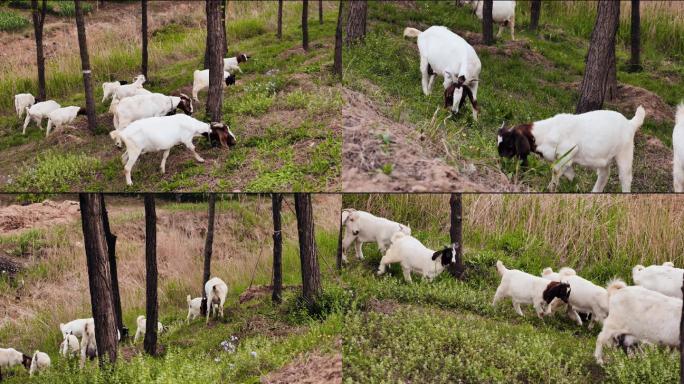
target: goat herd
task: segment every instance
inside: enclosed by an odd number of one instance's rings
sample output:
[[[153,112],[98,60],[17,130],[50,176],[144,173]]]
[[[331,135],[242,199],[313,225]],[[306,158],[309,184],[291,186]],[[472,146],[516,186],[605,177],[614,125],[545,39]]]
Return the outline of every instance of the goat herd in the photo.
[[[139,156],[147,152],[164,151],[160,167],[161,173],[165,174],[165,163],[172,147],[181,143],[188,148],[198,162],[205,162],[195,150],[192,139],[203,134],[213,144],[217,143],[226,148],[236,145],[236,138],[227,125],[220,122],[205,123],[191,117],[194,110],[192,100],[186,95],[182,93],[176,96],[168,96],[161,93],[153,93],[142,87],[146,80],[145,75],[138,75],[130,85],[125,81],[106,82],[102,84],[103,95],[102,102],[112,98],[109,110],[112,114],[114,130],[110,132],[110,136],[118,147],[125,145],[126,149],[121,158],[124,165],[126,183],[132,186],[131,171]],[[26,128],[33,120],[41,130],[41,121],[47,117],[46,138],[54,124],[56,129],[72,123],[78,115],[86,115],[85,108],[75,106],[61,107],[59,103],[53,100],[39,101],[30,93],[15,94],[15,111],[20,118],[26,113],[22,134],[26,134]],[[227,71],[241,71],[239,64],[245,62],[250,57],[245,54],[240,54],[234,57],[225,58],[223,78],[226,86],[235,84],[235,75]],[[209,87],[209,70],[194,70],[192,95],[195,102],[199,104],[198,93]],[[183,111],[184,115],[175,115],[177,110]]]
[[[545,267],[540,277],[521,271],[506,268],[501,261],[497,261],[496,268],[501,280],[493,299],[492,306],[504,298],[510,298],[517,314],[524,316],[520,304],[532,304],[539,319],[552,314],[564,306],[567,316],[581,326],[583,317],[589,319],[589,329],[596,323],[602,324],[602,329],[597,338],[594,355],[597,363],[603,364],[603,346],[608,345],[617,345],[630,354],[642,344],[653,344],[679,347],[679,329],[682,312],[682,285],[684,269],[676,268],[671,262],[647,267],[638,264],[632,270],[633,286],[627,286],[623,280],[615,279],[609,282],[606,289],[579,276],[574,269],[564,267],[557,272]],[[410,283],[412,271],[430,282],[450,264],[456,261],[455,243],[438,251],[430,250],[412,235],[408,226],[355,209],[344,209],[341,218],[345,233],[342,244],[343,250],[343,260],[347,262],[346,251],[353,243],[358,258],[363,260],[362,243],[375,242],[382,255],[377,274],[383,275],[388,264],[399,263],[405,280]]]
[[[59,354],[64,358],[70,359],[80,354],[80,365],[83,369],[87,358],[94,359],[97,354],[97,347],[95,335],[95,323],[93,318],[82,318],[59,324],[59,328],[63,338],[62,342],[59,346]],[[22,364],[31,376],[50,367],[51,359],[47,353],[36,350],[31,357],[13,348],[0,348],[0,380],[2,380],[2,368],[9,368]],[[212,314],[223,318],[223,310],[228,290],[226,283],[218,277],[213,277],[206,282],[204,287],[207,300],[206,322],[208,323]],[[200,316],[201,312],[202,297],[193,298],[189,294],[187,298],[188,314],[186,320],[188,322]],[[146,321],[145,316],[141,315],[136,318],[137,329],[133,340],[134,344],[146,331]],[[167,329],[158,321],[157,328],[159,334]],[[117,329],[117,337],[120,341],[120,333]]]

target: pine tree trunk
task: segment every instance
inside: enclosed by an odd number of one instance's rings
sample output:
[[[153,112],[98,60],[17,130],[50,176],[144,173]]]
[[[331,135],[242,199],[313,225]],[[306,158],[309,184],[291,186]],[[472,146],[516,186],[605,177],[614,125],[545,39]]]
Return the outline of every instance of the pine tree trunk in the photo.
[[[365,38],[366,30],[367,14],[368,4],[366,0],[349,1],[350,8],[346,28],[346,38],[345,42],[348,46],[357,41],[361,41]]]
[[[297,220],[302,280],[303,296],[309,306],[313,306],[321,292],[321,283],[320,272],[317,259],[315,239],[315,234],[311,196],[307,193],[295,193],[295,208]]]
[[[37,96],[40,101],[46,101],[45,61],[44,62],[43,40],[43,29],[47,6],[47,0],[43,0],[40,10],[38,8],[38,0],[32,0],[31,4],[32,6],[32,14],[36,46],[36,57],[38,76],[38,92]]]
[[[319,0],[318,3],[318,4],[319,24],[323,24],[323,4],[322,0]]]
[[[283,0],[278,0],[278,7],[277,28],[277,37],[278,39],[282,39],[282,27],[283,7]]]
[[[606,81],[606,89],[605,94],[604,101],[614,101],[617,97],[617,90],[618,86],[617,81],[617,73],[615,49],[615,45],[612,46],[612,51],[610,55],[610,60],[608,73]]]
[[[273,233],[273,262],[272,301],[275,303],[281,303],[282,299],[282,291],[283,287],[282,276],[282,244],[281,221],[281,210],[283,195],[275,192],[272,196],[272,212],[274,232]]]
[[[141,0],[142,24],[141,28],[142,46],[142,51],[141,72],[149,82],[148,71],[148,32],[147,9],[147,0]]]
[[[532,0],[531,3],[531,9],[530,30],[533,31],[537,31],[538,29],[539,22],[541,9],[541,0]]]
[[[226,28],[227,10],[227,0],[222,0],[221,7],[221,26],[223,37],[222,51],[222,55],[223,57],[227,56],[227,32]]]
[[[343,67],[342,62],[342,43],[343,39],[342,34],[344,0],[339,0],[339,7],[337,24],[335,36],[334,60],[333,73],[341,80],[342,78]]]
[[[493,25],[492,13],[493,7],[493,0],[483,0],[483,18],[482,22],[483,34],[483,43],[486,45],[493,45],[495,41],[494,42]]]
[[[75,14],[77,29],[79,47],[81,59],[82,67],[84,88],[85,92],[88,127],[91,132],[95,132],[96,128],[95,104],[93,96],[92,79],[87,46],[85,24],[81,7],[81,0],[75,0]]]
[[[302,34],[302,46],[305,51],[308,51],[309,47],[308,24],[308,0],[302,0],[302,18],[301,22]]]
[[[202,316],[206,316],[207,310],[207,299],[204,287],[205,283],[210,279],[211,269],[211,260],[213,249],[214,223],[215,221],[215,208],[216,194],[210,193],[208,201],[208,224],[204,250],[204,260],[203,281],[201,290],[202,294],[201,313]]]
[[[209,48],[210,42],[209,44],[210,35],[208,29],[207,30],[207,31],[205,43],[204,64],[204,69],[208,69],[209,67]],[[209,4],[209,0],[205,0],[205,9],[206,21],[208,27]]]
[[[158,308],[157,301],[157,288],[158,278],[156,248],[156,214],[154,194],[146,194],[144,198],[145,214],[145,232],[146,280],[146,330],[144,340],[144,349],[147,354],[154,356],[156,355],[157,337]]]
[[[116,245],[117,237],[111,231],[108,218],[108,212],[106,208],[104,194],[100,194],[100,199],[104,232],[107,246],[108,255],[112,285],[112,295],[117,327],[120,333],[122,342],[126,340],[128,336],[128,328],[123,324],[121,304],[120,294],[118,280],[116,257]]]
[[[95,326],[95,335],[100,366],[108,362],[114,364],[117,359],[117,327],[113,304],[111,280],[105,235],[103,225],[101,200],[97,193],[81,193],[79,196],[86,257],[92,310]]]
[[[338,240],[336,258],[336,267],[339,271],[340,270],[342,269],[343,261],[343,226],[342,221],[340,216],[340,219],[338,231]],[[343,208],[341,204],[340,209],[342,209]]]
[[[210,117],[211,121],[218,122],[222,121],[222,108],[223,86],[224,82],[223,73],[223,49],[224,32],[221,26],[221,13],[219,0],[207,0],[208,4],[207,9],[207,22],[209,69],[209,87],[207,103],[207,115]]]
[[[615,42],[619,21],[620,2],[608,0],[600,0],[598,4],[598,12],[591,38],[583,80],[580,85],[580,96],[576,110],[577,114],[600,109],[602,108],[607,89],[615,85]]]
[[[452,193],[450,197],[450,238],[452,243],[456,244],[456,249],[457,253],[456,258],[456,262],[452,268],[455,276],[460,279],[463,275],[464,269],[462,254],[462,193]]]
[[[631,0],[631,53],[629,69],[633,72],[639,71],[643,70],[640,61],[640,0]]]

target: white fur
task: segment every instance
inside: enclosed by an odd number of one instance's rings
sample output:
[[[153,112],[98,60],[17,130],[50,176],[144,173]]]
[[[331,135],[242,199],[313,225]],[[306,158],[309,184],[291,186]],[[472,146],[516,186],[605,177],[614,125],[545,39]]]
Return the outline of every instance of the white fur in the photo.
[[[65,324],[61,323],[59,327],[63,337],[66,338],[70,334],[80,338],[83,337],[85,326],[88,323],[94,325],[94,318],[82,318],[80,319],[73,320]]]
[[[228,288],[224,281],[217,277],[213,277],[205,283],[205,292],[207,299],[207,315],[206,320],[207,324],[213,311],[215,317],[217,315],[222,319],[224,314],[223,310]]]
[[[240,67],[237,58],[238,58],[236,55],[235,57],[225,58],[224,59],[224,71],[231,72],[235,73],[233,72],[237,71],[241,73],[242,73],[242,71]]]
[[[177,109],[182,97],[172,96],[167,96],[160,93],[145,94],[130,96],[123,100],[119,101],[114,113],[113,120],[115,129],[123,129],[133,122],[144,118],[164,116]],[[192,103],[190,106],[192,111]]]
[[[382,258],[380,262],[377,274],[380,275],[384,274],[388,264],[396,263],[400,263],[405,281],[412,282],[411,276],[411,272],[417,273],[430,282],[445,269],[440,259],[432,260],[433,254],[436,252],[427,248],[417,239],[403,232],[395,232],[391,238],[391,244]],[[451,262],[455,262],[455,257],[456,251],[452,247],[452,258]]]
[[[682,103],[677,106],[675,117],[675,124],[672,137],[673,145],[673,177],[674,191],[678,193],[684,192],[684,103]]]
[[[508,270],[501,261],[497,261],[496,266],[498,272],[502,279],[496,291],[492,304],[494,306],[502,299],[509,297],[511,298],[514,310],[521,316],[525,316],[524,315],[519,304],[532,304],[538,317],[542,318],[546,312],[548,305],[543,297],[543,293],[551,282],[547,279],[529,274],[519,270]]]
[[[42,129],[41,124],[43,118],[47,118],[49,113],[61,107],[57,102],[52,100],[47,101],[41,102],[35,104],[30,107],[26,107],[27,114],[24,121],[22,134],[25,134],[27,127],[32,119],[40,129]]]
[[[588,327],[592,328],[595,322],[602,323],[608,313],[607,293],[605,289],[577,275],[573,269],[569,268],[563,268],[557,273],[549,273],[550,268],[546,268],[542,273],[542,277],[546,278],[555,277],[554,281],[564,282],[570,284],[571,292],[568,298],[568,308],[567,313],[569,317],[575,321],[581,326],[582,321],[578,313],[579,312],[592,314],[591,321]],[[559,299],[554,299],[547,309],[547,314],[551,313],[559,306],[563,304],[563,301]]]
[[[193,74],[193,80],[192,97],[195,102],[199,103],[198,93],[209,87],[209,68],[204,70],[195,70]],[[225,80],[230,77],[230,73],[224,70],[224,89],[225,87]]]
[[[139,315],[136,320],[137,329],[134,338],[134,342],[138,342],[137,341],[142,335],[144,338],[144,335],[146,331],[146,319],[144,315]],[[158,322],[158,334],[162,333],[164,328],[161,322]]]
[[[102,85],[103,94],[102,103],[103,103],[109,98],[113,97],[117,88],[121,86],[121,85],[120,81],[115,81],[111,82],[104,82]]]
[[[682,299],[682,284],[684,276],[684,269],[676,268],[667,263],[664,265],[653,265],[646,267],[639,265],[635,266],[632,270],[632,276],[634,284],[650,290],[656,291],[668,296]]]
[[[188,314],[186,320],[188,322],[200,316],[202,298],[198,297],[193,299],[189,294],[186,299],[188,307]]]
[[[18,94],[14,96],[15,110],[18,116],[22,117],[27,107],[32,107],[35,103],[35,98],[32,94],[28,93],[21,93],[23,94]]]
[[[31,363],[29,372],[31,377],[32,376],[50,367],[51,361],[49,355],[43,352],[36,350],[33,355]]]
[[[411,231],[409,227],[387,219],[376,216],[364,211],[359,211],[351,209],[345,209],[342,213],[342,224],[345,228],[345,232],[343,240],[343,260],[347,262],[346,250],[354,243],[357,258],[363,259],[362,244],[369,242],[376,242],[380,251],[384,254],[390,245],[391,241],[392,235],[398,231],[410,235]]]
[[[80,367],[83,368],[85,364],[86,357],[91,356],[95,356],[97,353],[97,346],[95,334],[95,329],[94,322],[85,322],[82,331],[82,337],[80,345],[81,347],[81,352]]]
[[[13,348],[0,348],[0,369],[9,368],[18,365],[22,365],[23,359],[24,354],[20,352]]]
[[[513,1],[498,0],[493,2],[492,9],[492,21],[500,25],[497,37],[500,37],[505,25],[509,25],[512,40],[515,40],[514,32],[515,22],[515,9],[516,3]],[[483,9],[484,1],[480,0],[473,1],[465,1],[468,3],[475,9],[476,16],[481,20],[483,19]]]
[[[56,130],[66,125],[71,124],[76,117],[81,107],[75,106],[69,106],[56,109],[47,114],[48,120],[46,131],[46,138],[50,132],[53,124]]]
[[[121,101],[127,97],[130,97],[138,94],[139,90],[143,88],[143,84],[145,83],[146,79],[144,75],[140,74],[135,78],[133,83],[129,84],[121,85],[113,90],[113,101],[117,100]]]
[[[78,354],[80,349],[80,344],[76,336],[70,334],[66,334],[63,341],[60,345],[59,352],[62,357],[70,357]]]
[[[108,111],[113,115],[115,114],[120,101],[122,101],[115,97],[113,97],[109,108]],[[146,89],[142,88],[138,88],[133,91],[131,95],[126,97],[131,97],[141,95],[147,95],[152,94],[152,92]]]

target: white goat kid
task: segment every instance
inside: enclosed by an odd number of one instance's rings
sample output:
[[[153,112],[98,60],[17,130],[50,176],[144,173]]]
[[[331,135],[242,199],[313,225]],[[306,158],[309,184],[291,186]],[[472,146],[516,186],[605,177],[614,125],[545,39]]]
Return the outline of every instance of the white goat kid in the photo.
[[[511,39],[515,40],[514,32],[515,26],[515,9],[516,3],[513,1],[498,0],[493,2],[492,7],[492,21],[499,24],[499,30],[496,37],[500,37],[505,26],[510,27]],[[469,3],[473,8],[478,19],[483,20],[483,10],[484,0],[471,0],[463,2],[467,4]]]
[[[96,357],[97,353],[97,346],[95,334],[95,329],[94,322],[86,322],[83,327],[82,334],[81,344],[80,342],[81,350],[80,367],[83,368],[86,361],[86,357],[92,360]]]
[[[146,331],[146,319],[144,315],[139,315],[136,320],[137,329],[134,338],[134,342],[137,342],[140,337],[143,336],[143,338]],[[163,332],[164,328],[161,322],[157,323],[158,328],[157,333],[160,334]]]
[[[668,262],[663,265],[652,265],[648,267],[641,265],[635,266],[632,270],[632,276],[634,284],[650,290],[658,292],[671,297],[682,299],[682,281],[684,277],[684,269],[675,268]]]
[[[20,352],[13,348],[0,348],[0,380],[2,380],[2,369],[10,368],[22,364],[27,371],[30,370],[30,367],[32,359],[31,356],[26,355]]]
[[[198,93],[209,87],[209,69],[203,70],[195,70],[193,74],[193,80],[192,97],[195,102],[199,103]],[[231,85],[234,85],[236,80],[235,76],[224,70],[223,76],[225,84],[224,88]]]
[[[591,319],[588,327],[592,329],[595,322],[602,323],[608,313],[607,291],[602,287],[598,286],[587,280],[577,275],[573,269],[569,268],[562,268],[558,273],[558,281],[569,284],[571,291],[567,300],[568,308],[567,315],[582,327],[582,320],[577,312],[591,314]],[[552,313],[556,307],[563,303],[560,299],[555,299],[547,309],[547,314]],[[546,268],[541,276],[547,278],[552,275],[545,272],[551,268]]]
[[[188,115],[192,115],[193,111],[192,102],[188,96],[184,94],[177,96],[167,96],[160,93],[150,93],[152,94],[134,95],[118,102],[113,118],[114,127],[119,130],[123,129],[133,122],[144,118],[165,116],[171,114],[175,114],[176,109],[179,109]]]
[[[228,58],[224,58],[224,71],[231,72],[237,71],[242,73],[242,71],[238,64],[245,62],[249,59],[249,56],[245,54],[238,54],[237,56]]]
[[[18,94],[14,96],[15,110],[18,116],[21,118],[26,110],[26,108],[34,105],[36,101],[34,96],[29,93],[21,93],[23,94]]]
[[[425,95],[430,95],[436,74],[443,76],[445,108],[450,108],[455,115],[465,101],[466,97],[470,98],[473,109],[473,118],[477,120],[478,115],[477,96],[481,63],[473,47],[461,37],[443,26],[433,26],[422,32],[414,28],[407,27],[404,31],[404,37],[417,37],[417,43],[420,54],[420,69],[422,76],[422,88]]]
[[[86,109],[76,106],[70,106],[68,107],[63,107],[52,111],[47,115],[48,119],[46,131],[46,138],[50,132],[53,125],[58,129],[64,126],[71,124],[75,119],[79,115],[86,115]]]
[[[206,322],[208,322],[213,311],[215,317],[218,316],[223,319],[224,312],[223,308],[226,298],[228,288],[224,281],[217,277],[215,277],[208,280],[205,284],[205,292],[207,300],[207,313]]]
[[[43,352],[36,350],[33,355],[29,371],[30,377],[50,367],[51,361],[49,355]]]
[[[125,85],[129,83],[127,81],[119,80],[121,81],[105,82],[102,85],[103,94],[102,103],[103,103],[108,99],[113,97],[115,93],[115,90],[122,85]]]
[[[673,177],[674,191],[678,193],[684,192],[684,103],[682,103],[677,106],[675,117],[675,125],[672,138],[673,144]]]
[[[555,191],[561,174],[570,180],[574,179],[573,163],[597,170],[598,177],[591,192],[602,192],[607,183],[610,171],[610,165],[614,159],[617,164],[622,192],[631,192],[632,168],[634,145],[634,136],[639,127],[643,124],[646,113],[643,107],[639,106],[633,118],[629,120],[618,112],[606,110],[593,111],[577,115],[569,114],[559,114],[551,118],[510,128],[501,127],[498,132],[497,142],[499,155],[506,158],[518,157],[527,166],[527,157],[531,152],[539,154],[547,161],[554,162],[552,179],[549,185],[550,191]]]
[[[115,88],[113,92],[114,94],[113,98],[113,102],[117,100],[120,101],[128,97],[136,95],[142,89],[146,79],[144,75],[140,74],[135,78],[133,83],[129,84],[121,85]]]
[[[390,245],[392,236],[395,232],[402,232],[410,236],[411,232],[409,227],[405,225],[383,218],[376,216],[364,211],[359,211],[352,209],[345,209],[342,213],[342,224],[345,228],[345,232],[342,244],[343,248],[343,261],[348,262],[346,252],[349,247],[353,243],[355,247],[355,251],[358,259],[364,259],[362,249],[363,243],[372,242],[376,242],[379,250],[384,254]]]
[[[41,102],[35,104],[30,107],[26,107],[26,117],[24,121],[22,134],[25,134],[26,129],[32,119],[37,125],[42,131],[41,123],[43,118],[47,118],[49,113],[55,110],[60,108],[60,106],[57,102],[52,100]]]
[[[188,314],[186,320],[188,323],[201,315],[201,306],[202,298],[198,297],[193,299],[189,294],[186,299],[188,307]]]
[[[60,355],[66,358],[78,355],[80,348],[80,344],[77,337],[71,334],[66,334],[64,339],[60,345],[59,350]]]
[[[438,251],[431,250],[424,246],[420,241],[413,237],[402,232],[395,232],[392,236],[390,246],[380,262],[377,274],[379,276],[384,274],[386,270],[386,266],[393,263],[400,263],[405,282],[412,283],[411,272],[417,273],[430,282],[443,271],[450,264],[456,262],[456,253],[455,244]]]

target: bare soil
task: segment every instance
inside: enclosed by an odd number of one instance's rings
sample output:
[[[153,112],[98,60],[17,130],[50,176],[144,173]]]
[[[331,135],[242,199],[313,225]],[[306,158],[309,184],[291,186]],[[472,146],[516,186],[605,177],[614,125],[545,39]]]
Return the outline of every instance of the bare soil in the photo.
[[[261,383],[276,384],[291,384],[295,383],[306,384],[323,384],[342,383],[342,357],[341,353],[329,354],[322,354],[318,352],[312,352],[301,356],[291,363],[278,370],[267,375],[261,378]]]
[[[44,228],[59,224],[65,224],[79,217],[80,213],[79,203],[75,201],[65,201],[57,202],[50,200],[46,200],[41,203],[30,204],[25,206],[19,205],[11,205],[6,207],[0,208],[0,234],[14,234],[30,228]]]

